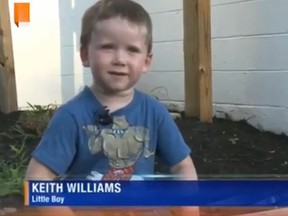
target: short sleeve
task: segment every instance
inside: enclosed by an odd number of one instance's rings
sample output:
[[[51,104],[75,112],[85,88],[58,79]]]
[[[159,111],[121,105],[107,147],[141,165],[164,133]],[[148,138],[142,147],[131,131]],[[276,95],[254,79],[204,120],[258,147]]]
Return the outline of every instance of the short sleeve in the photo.
[[[159,111],[158,123],[157,146],[158,153],[160,158],[167,166],[171,167],[178,164],[180,162],[188,156],[190,155],[191,151],[191,150],[185,142],[181,133],[173,118],[171,116],[169,112],[166,107],[163,106],[160,113]]]
[[[50,122],[37,147],[32,153],[32,157],[36,159],[39,162],[45,165],[58,174],[61,175],[65,174],[69,168],[73,160],[76,153],[77,127],[76,123],[73,117],[67,110],[59,108],[59,110],[55,112]]]

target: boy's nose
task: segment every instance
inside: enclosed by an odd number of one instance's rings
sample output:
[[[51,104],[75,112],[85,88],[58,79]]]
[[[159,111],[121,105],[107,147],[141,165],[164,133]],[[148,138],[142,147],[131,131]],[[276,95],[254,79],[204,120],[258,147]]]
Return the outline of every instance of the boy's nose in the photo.
[[[122,50],[117,50],[115,53],[113,61],[114,64],[119,65],[125,65],[126,63],[127,58],[125,57],[127,57],[125,53],[126,52],[120,51]]]

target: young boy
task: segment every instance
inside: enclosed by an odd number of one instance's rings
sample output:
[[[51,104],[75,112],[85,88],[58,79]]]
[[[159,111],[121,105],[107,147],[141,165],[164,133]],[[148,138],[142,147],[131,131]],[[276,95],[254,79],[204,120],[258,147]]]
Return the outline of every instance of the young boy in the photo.
[[[174,121],[165,107],[154,98],[139,91],[134,88],[141,75],[149,70],[152,59],[152,24],[148,13],[138,4],[130,0],[100,0],[86,11],[82,19],[81,44],[80,56],[84,67],[90,67],[93,78],[93,83],[91,87],[87,87],[74,98],[60,107],[53,117],[38,146],[33,153],[27,172],[27,179],[39,179],[52,180],[59,176],[65,178],[103,180],[122,180],[145,179],[147,175],[154,174],[154,162],[156,150],[164,163],[171,168],[171,172],[183,179],[192,180],[197,180],[196,171],[190,156],[190,150],[184,141]]]

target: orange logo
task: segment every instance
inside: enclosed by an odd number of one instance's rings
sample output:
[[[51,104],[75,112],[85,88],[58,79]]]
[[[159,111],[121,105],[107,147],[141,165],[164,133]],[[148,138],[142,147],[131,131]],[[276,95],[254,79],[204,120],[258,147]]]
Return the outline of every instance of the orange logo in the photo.
[[[18,28],[20,22],[24,22],[29,23],[30,21],[30,3],[24,2],[26,3],[14,3],[14,22]]]

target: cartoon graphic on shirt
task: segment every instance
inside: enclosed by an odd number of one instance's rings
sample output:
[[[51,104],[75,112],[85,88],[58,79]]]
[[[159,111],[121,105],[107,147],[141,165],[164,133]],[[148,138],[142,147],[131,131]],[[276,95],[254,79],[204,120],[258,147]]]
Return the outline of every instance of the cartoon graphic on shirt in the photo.
[[[101,174],[92,170],[91,174],[87,178],[91,180],[139,180],[144,179],[139,176],[133,175],[136,163],[140,156],[143,154],[145,158],[149,158],[151,156],[155,154],[155,150],[150,151],[149,146],[149,130],[141,126],[130,126],[124,115],[119,117],[113,117],[113,123],[112,128],[99,129],[96,125],[90,125],[85,128],[86,132],[89,137],[88,143],[89,151],[93,154],[100,153],[98,152],[103,151],[104,155],[108,158],[110,168],[106,174]]]

